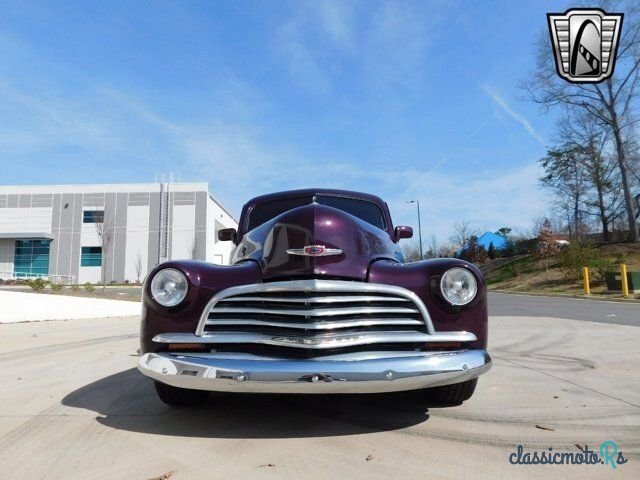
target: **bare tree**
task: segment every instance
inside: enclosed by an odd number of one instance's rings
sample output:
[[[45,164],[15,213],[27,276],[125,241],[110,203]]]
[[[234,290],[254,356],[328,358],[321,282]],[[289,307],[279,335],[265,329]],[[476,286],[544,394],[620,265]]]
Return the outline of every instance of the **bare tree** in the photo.
[[[456,247],[449,243],[447,243],[439,246],[437,253],[437,257],[440,258],[453,257],[456,251]]]
[[[439,251],[440,247],[437,238],[435,234],[432,234],[429,238],[427,242],[426,249],[426,258],[437,258],[439,255]]]
[[[605,242],[610,239],[610,223],[624,212],[623,201],[619,185],[619,173],[613,155],[608,154],[612,147],[606,128],[589,114],[575,114],[564,116],[558,124],[559,131],[556,143],[539,162],[546,172],[540,179],[541,184],[548,188],[554,195],[551,202],[566,222],[570,237],[578,239],[591,230],[594,218],[599,220]],[[553,229],[557,232],[562,231],[561,227]]]
[[[624,213],[624,201],[620,187],[620,175],[616,163],[615,154],[611,154],[612,149],[610,132],[599,121],[590,115],[583,113],[570,118],[561,124],[561,135],[567,143],[575,146],[581,155],[582,167],[585,173],[585,180],[587,189],[583,198],[583,206],[584,214],[599,219],[604,241],[610,240],[610,224],[618,217]],[[628,147],[626,152],[633,152],[633,148]],[[584,218],[585,223],[589,222],[589,218]]]
[[[454,234],[450,238],[451,243],[460,248],[465,248],[469,240],[473,235],[477,236],[479,232],[475,229],[471,227],[471,222],[467,220],[462,220],[464,221],[454,223]]]
[[[554,237],[551,228],[551,222],[546,218],[537,236],[537,247],[534,253],[535,257],[544,261],[545,267],[545,274],[547,280],[548,278],[548,273],[549,259],[554,256],[559,252],[559,246]]]
[[[404,243],[401,248],[403,253],[404,261],[408,263],[409,262],[414,262],[420,260],[420,253],[419,246],[416,241],[411,243]]]
[[[102,222],[98,222],[94,223],[101,248],[101,280],[103,293],[104,293],[106,284],[106,268],[108,256],[115,235],[114,222],[110,212],[105,208],[103,215]]]
[[[143,266],[141,253],[139,252],[138,251],[135,261],[134,266],[136,273],[136,282],[140,284],[140,280],[142,272]]]
[[[627,137],[633,135],[633,127],[634,122],[632,111],[637,94],[640,70],[640,14],[639,6],[631,2],[609,2],[600,0],[599,4],[607,11],[625,11],[625,22],[621,32],[615,71],[611,77],[599,84],[571,84],[556,75],[552,49],[550,48],[547,33],[538,44],[538,57],[536,71],[523,86],[528,92],[531,99],[547,108],[559,106],[588,114],[598,121],[610,131],[613,139],[616,160],[620,175],[620,185],[623,191],[629,229],[629,241],[637,243],[640,239],[630,178],[630,163],[627,150]]]

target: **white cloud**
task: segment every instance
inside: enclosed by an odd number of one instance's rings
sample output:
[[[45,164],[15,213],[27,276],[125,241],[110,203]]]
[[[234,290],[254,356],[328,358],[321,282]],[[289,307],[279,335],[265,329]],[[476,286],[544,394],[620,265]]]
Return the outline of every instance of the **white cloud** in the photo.
[[[424,90],[424,78],[429,67],[429,58],[427,50],[429,45],[429,39],[435,34],[435,30],[440,23],[441,14],[432,10],[426,15],[416,9],[420,7],[410,6],[405,3],[393,2],[384,2],[376,9],[372,11],[370,23],[365,30],[364,37],[365,50],[362,54],[365,70],[364,75],[367,80],[381,86],[412,88],[412,90]]]
[[[319,93],[325,93],[331,90],[332,83],[330,76],[321,65],[320,61],[304,39],[301,30],[304,30],[297,22],[290,22],[282,27],[279,32],[279,38],[278,43],[281,53],[284,57],[290,74],[309,90]]]
[[[495,230],[500,227],[507,226],[524,231],[530,227],[531,219],[548,208],[539,189],[537,180],[541,173],[537,164],[530,164],[501,173],[478,175],[471,173],[460,175],[434,173],[422,176],[422,186],[410,194],[401,190],[401,185],[410,183],[420,172],[404,172],[405,182],[397,178],[399,194],[387,199],[392,209],[397,208],[396,221],[415,223],[415,207],[405,204],[404,200],[419,199],[421,203],[423,226],[423,234],[429,235],[434,233],[442,240],[446,240],[452,230],[454,222],[462,220],[470,220],[475,227]]]
[[[353,3],[324,0],[315,2],[311,4],[316,10],[316,15],[322,28],[328,35],[334,45],[344,50],[350,50],[353,48],[354,36],[354,31],[353,24],[355,16],[355,4]]]
[[[418,168],[399,169],[392,163],[367,164],[360,158],[330,157],[289,144],[285,139],[275,140],[268,128],[251,116],[219,114],[201,121],[185,120],[164,115],[139,98],[113,89],[93,88],[82,97],[64,98],[37,91],[26,91],[0,83],[0,98],[18,115],[23,117],[16,128],[8,120],[0,123],[0,145],[19,151],[35,148],[49,157],[62,144],[72,144],[82,165],[96,165],[96,175],[110,174],[110,158],[132,158],[132,163],[110,179],[124,181],[151,181],[155,172],[182,171],[184,181],[195,179],[208,181],[212,192],[237,215],[243,202],[252,196],[272,191],[314,186],[352,189],[378,194],[389,203],[396,223],[415,225],[415,208],[404,201],[417,198],[421,201],[424,237],[434,233],[443,241],[449,236],[454,222],[469,218],[475,225],[496,229],[502,226],[524,229],[528,227],[531,217],[546,209],[537,185],[538,167],[534,164],[498,172],[470,172],[456,175],[449,170]],[[234,97],[234,109],[244,110],[245,103],[255,106],[252,95],[241,86],[233,86],[243,92]],[[452,153],[458,153],[464,146],[462,141]],[[482,130],[482,123],[467,139]],[[22,129],[21,125],[29,125],[31,129]],[[51,170],[60,171],[55,165]]]
[[[302,4],[276,31],[274,42],[275,49],[287,67],[292,77],[308,90],[323,94],[332,91],[337,78],[345,72],[359,77],[364,85],[375,89],[383,87],[404,88],[402,97],[424,89],[424,79],[429,68],[428,48],[436,28],[445,24],[446,13],[429,9],[423,5],[392,2],[366,3],[352,2],[318,1]]]
[[[545,142],[541,135],[537,132],[531,123],[522,115],[513,109],[513,107],[498,93],[490,87],[485,85],[482,89],[486,95],[487,95],[508,115],[517,122],[522,125],[529,134],[532,137],[536,140],[544,147]]]
[[[203,178],[210,182],[210,190],[237,214],[241,206],[249,197],[273,191],[316,186],[365,191],[379,195],[389,203],[396,224],[415,224],[415,207],[405,204],[406,200],[420,199],[423,217],[423,236],[435,234],[444,242],[450,234],[454,222],[468,218],[477,228],[484,227],[494,230],[502,226],[525,230],[529,228],[532,218],[547,209],[538,186],[538,179],[541,174],[540,167],[533,163],[503,171],[454,173],[449,170],[398,169],[392,164],[366,165],[339,157],[326,157],[303,151],[290,144],[273,142],[265,131],[251,124],[213,121],[205,125],[189,125],[166,120],[135,100],[120,96],[123,105],[129,106],[135,115],[159,129],[172,148],[168,155],[180,161],[184,168],[197,178]],[[483,123],[467,139],[482,131]]]
[[[277,29],[274,41],[276,49],[288,69],[291,76],[307,89],[319,93],[326,93],[332,90],[332,68],[335,68],[335,56],[353,52],[355,33],[353,24],[355,17],[355,4],[326,1],[319,1],[310,3],[305,3],[295,11],[291,18],[284,23]]]

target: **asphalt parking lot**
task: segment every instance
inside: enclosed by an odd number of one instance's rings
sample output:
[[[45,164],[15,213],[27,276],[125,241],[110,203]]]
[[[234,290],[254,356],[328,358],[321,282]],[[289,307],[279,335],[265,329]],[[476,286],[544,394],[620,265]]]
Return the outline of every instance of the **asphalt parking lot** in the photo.
[[[151,382],[135,371],[138,323],[135,317],[0,325],[0,406],[0,462],[4,479],[87,479],[216,478],[525,478],[529,479],[568,478],[640,478],[640,376],[638,370],[640,327],[556,318],[509,315],[491,317],[490,348],[495,367],[481,378],[474,397],[462,406],[418,408],[407,396],[329,397],[213,396],[206,406],[187,410],[170,409],[157,399]],[[586,446],[595,451],[604,441],[613,440],[628,462],[614,469],[609,465],[512,465],[508,459],[520,444],[526,451],[549,450],[577,453]]]

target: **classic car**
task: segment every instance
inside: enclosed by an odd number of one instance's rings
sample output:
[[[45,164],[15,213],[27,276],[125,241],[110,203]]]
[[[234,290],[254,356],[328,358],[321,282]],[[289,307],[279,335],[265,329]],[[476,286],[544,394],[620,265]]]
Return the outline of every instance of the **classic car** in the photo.
[[[463,260],[447,258],[404,263],[399,240],[413,236],[411,227],[393,225],[387,204],[376,196],[348,191],[324,189],[307,189],[270,194],[251,199],[243,208],[238,228],[219,230],[218,240],[234,242],[230,265],[224,266],[191,260],[162,262],[148,275],[143,288],[140,371],[154,380],[159,399],[170,405],[183,406],[203,402],[210,391],[309,394],[358,394],[423,390],[432,401],[458,404],[472,397],[479,376],[492,366],[487,346],[487,308],[485,283],[479,270]]]

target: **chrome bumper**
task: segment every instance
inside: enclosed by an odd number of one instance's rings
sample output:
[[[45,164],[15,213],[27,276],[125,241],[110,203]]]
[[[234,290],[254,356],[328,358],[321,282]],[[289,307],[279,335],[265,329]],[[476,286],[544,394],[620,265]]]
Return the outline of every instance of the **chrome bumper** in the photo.
[[[144,375],[166,384],[183,388],[225,392],[252,393],[298,393],[315,394],[338,393],[377,393],[412,390],[457,383],[475,378],[491,368],[492,360],[485,350],[468,350],[456,352],[376,352],[338,355],[318,358],[297,360],[255,356],[246,354],[148,353],[143,355],[138,362],[138,368]]]

